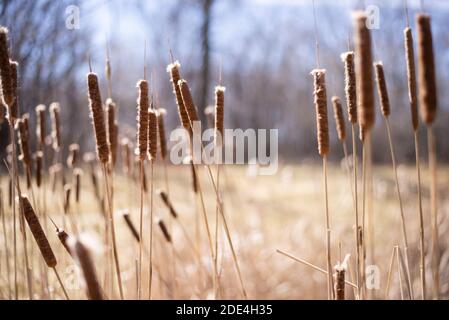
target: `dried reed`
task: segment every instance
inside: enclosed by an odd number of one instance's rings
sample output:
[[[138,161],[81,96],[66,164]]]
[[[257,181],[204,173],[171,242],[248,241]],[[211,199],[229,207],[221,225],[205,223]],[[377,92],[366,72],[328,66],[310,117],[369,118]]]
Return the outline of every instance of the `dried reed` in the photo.
[[[418,51],[418,70],[419,100],[421,117],[427,128],[428,150],[428,157],[430,176],[430,191],[432,231],[432,269],[434,285],[434,295],[438,300],[440,288],[439,268],[440,262],[438,222],[437,191],[437,169],[436,146],[433,132],[432,125],[436,117],[437,105],[437,95],[435,66],[432,35],[430,19],[429,15],[420,13],[416,15]]]
[[[53,143],[52,144],[54,150],[60,150],[60,149],[62,145],[61,137],[60,118],[60,108],[59,103],[55,102],[54,102],[49,106],[51,118],[51,127],[52,129],[51,134]]]

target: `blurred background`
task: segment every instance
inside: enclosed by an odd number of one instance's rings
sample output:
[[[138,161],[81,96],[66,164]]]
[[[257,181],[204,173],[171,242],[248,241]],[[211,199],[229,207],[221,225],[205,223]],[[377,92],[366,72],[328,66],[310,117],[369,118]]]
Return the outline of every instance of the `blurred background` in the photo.
[[[151,76],[154,95],[157,103],[168,110],[167,127],[173,129],[180,124],[166,66],[170,61],[169,48],[181,63],[182,76],[189,81],[198,108],[201,114],[205,107],[214,103],[213,88],[219,81],[219,74],[222,69],[222,84],[226,86],[225,123],[227,128],[254,128],[279,129],[279,157],[287,162],[317,161],[315,118],[310,71],[315,67],[315,44],[312,0],[156,0],[148,1],[88,0],[39,0],[35,1],[13,0],[1,0],[0,5],[0,23],[10,29],[12,57],[20,63],[20,112],[30,112],[33,126],[35,116],[34,107],[41,103],[48,105],[54,101],[60,101],[63,126],[63,141],[78,142],[84,151],[93,148],[92,129],[89,121],[85,76],[88,71],[87,55],[91,57],[94,72],[99,73],[103,89],[103,99],[106,99],[105,57],[109,45],[112,70],[112,95],[119,105],[120,134],[133,137],[136,114],[137,82],[143,75],[145,41],[147,45],[147,68]],[[383,1],[379,0],[355,1],[316,0],[317,26],[320,45],[320,65],[327,70],[328,106],[331,131],[331,158],[335,160],[342,157],[341,145],[337,140],[330,101],[331,95],[337,95],[344,99],[343,66],[339,55],[352,46],[351,10],[373,5],[379,8],[379,29],[373,30],[375,59],[384,63],[392,108],[393,131],[399,161],[412,161],[414,157],[407,89],[403,41],[403,30],[406,25],[404,0]],[[424,0],[424,10],[431,14],[438,76],[439,113],[436,123],[439,161],[447,161],[449,156],[449,139],[445,139],[449,114],[447,109],[449,74],[449,34],[446,29],[449,18],[449,1]],[[373,143],[375,162],[389,161],[388,143],[377,103],[377,120]],[[414,15],[420,8],[419,0],[408,0],[411,27],[414,31]],[[6,125],[1,126],[2,153],[7,140]],[[73,19],[79,12],[79,22],[74,29]]]

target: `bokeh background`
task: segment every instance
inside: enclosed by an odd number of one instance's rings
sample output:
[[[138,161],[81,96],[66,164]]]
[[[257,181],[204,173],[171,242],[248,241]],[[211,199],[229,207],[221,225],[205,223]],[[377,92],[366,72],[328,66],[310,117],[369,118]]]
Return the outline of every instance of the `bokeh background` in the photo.
[[[166,68],[170,61],[169,48],[181,63],[183,76],[189,81],[200,114],[206,106],[213,103],[213,88],[218,82],[221,69],[223,83],[226,87],[226,128],[279,128],[279,151],[281,160],[298,162],[317,158],[311,70],[315,67],[315,44],[312,0],[173,0],[155,1],[82,0],[38,1],[2,0],[0,4],[0,21],[10,29],[12,57],[20,63],[20,107],[22,112],[29,112],[34,121],[34,107],[41,103],[48,105],[53,101],[60,101],[63,120],[63,136],[66,141],[78,142],[83,150],[92,149],[91,128],[88,114],[85,75],[88,70],[87,56],[91,57],[93,68],[100,76],[106,98],[106,82],[104,72],[107,43],[110,51],[113,79],[113,96],[120,108],[119,116],[121,134],[132,137],[135,124],[137,91],[135,84],[143,75],[144,57],[144,44],[147,43],[147,67],[151,76],[154,95],[158,104],[168,110],[168,127],[172,129],[178,126],[179,122]],[[395,145],[398,158],[401,162],[414,160],[414,153],[407,90],[403,43],[403,32],[406,22],[403,0],[336,1],[330,0],[316,0],[317,24],[320,47],[320,63],[327,71],[329,110],[331,115],[330,99],[333,94],[343,98],[343,66],[339,55],[352,45],[351,11],[363,6],[374,5],[379,8],[380,20],[379,29],[373,31],[375,58],[384,62],[391,102],[394,140],[402,142]],[[449,116],[447,105],[449,91],[445,88],[449,80],[449,34],[446,29],[449,16],[449,1],[425,0],[423,4],[425,10],[431,14],[438,76],[439,114],[436,123],[439,161],[447,161],[449,156],[449,139],[444,139]],[[378,109],[373,157],[375,162],[389,161],[388,144]],[[79,8],[79,29],[66,29],[67,9],[72,4]],[[341,159],[342,152],[336,136],[333,118],[330,117],[332,146],[331,159]],[[414,27],[414,15],[420,8],[419,0],[408,0],[410,23]],[[2,153],[6,142],[6,126],[2,126]]]

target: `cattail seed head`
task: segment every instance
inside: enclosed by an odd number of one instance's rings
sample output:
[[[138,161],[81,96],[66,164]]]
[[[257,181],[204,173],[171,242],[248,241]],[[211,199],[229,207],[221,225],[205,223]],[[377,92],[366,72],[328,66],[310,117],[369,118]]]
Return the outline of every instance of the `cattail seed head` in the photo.
[[[189,87],[186,80],[182,79],[178,80],[178,85],[180,89],[182,97],[183,103],[187,112],[189,121],[189,125],[190,129],[192,129],[191,125],[192,126],[194,121],[198,121],[198,114],[195,106],[193,100]]]
[[[60,150],[62,143],[61,139],[60,108],[59,103],[55,102],[54,102],[50,104],[51,127],[52,146],[54,150]]]
[[[130,230],[131,233],[138,243],[139,241],[140,243],[140,237],[138,232],[132,221],[128,211],[125,210],[121,212],[126,224]]]
[[[67,159],[67,164],[69,168],[71,168],[75,167],[76,164],[79,156],[79,150],[80,148],[78,144],[71,144],[69,147],[69,155]]]
[[[176,219],[178,216],[178,215],[171,202],[167,194],[162,190],[158,190],[157,192],[160,196],[162,200],[169,210],[172,217]]]
[[[356,84],[356,80],[354,60],[354,52],[350,51],[342,54],[341,57],[344,63],[345,75],[345,92],[349,121],[354,124],[357,123],[357,103]]]
[[[171,236],[163,220],[161,219],[159,219],[158,222],[158,224],[167,242],[171,243],[172,239],[171,240]]]
[[[221,86],[216,86],[215,89],[215,129],[214,134],[215,138],[215,143],[220,146],[223,142],[224,134],[224,97],[225,87]]]
[[[65,184],[63,188],[64,190],[64,212],[67,213],[69,212],[70,206],[70,202],[71,190],[72,188],[70,184]]]
[[[136,84],[139,89],[138,107],[137,126],[137,150],[140,161],[143,161],[146,157],[148,145],[148,121],[149,99],[148,93],[149,91],[148,86],[148,82],[145,80],[141,80]]]
[[[381,109],[381,111],[384,117],[388,117],[390,114],[390,106],[387,87],[382,62],[375,62],[374,64],[376,79],[377,86],[380,103]]]
[[[426,14],[417,14],[416,17],[417,30],[418,63],[419,101],[422,121],[427,125],[431,125],[436,117],[437,105],[437,94],[436,83],[435,66],[432,33],[431,29],[430,16]]]
[[[106,101],[107,126],[108,133],[107,137],[108,139],[108,143],[111,155],[111,159],[110,160],[112,165],[115,165],[117,157],[118,129],[117,131],[118,127],[116,119],[116,105],[110,97]]]
[[[95,134],[96,139],[97,155],[101,163],[106,164],[109,159],[109,151],[103,110],[101,96],[98,81],[98,76],[94,73],[90,72],[87,76],[87,80],[89,100],[90,109],[91,113],[91,117],[93,120],[93,126]]]
[[[173,89],[173,93],[175,94],[176,101],[178,108],[178,112],[182,126],[190,132],[191,129],[188,115],[186,110],[184,104],[180,88],[178,85],[178,83],[181,79],[179,70],[181,65],[177,60],[167,66],[167,72],[169,72],[171,79]]]
[[[335,269],[334,277],[335,279],[335,290],[336,300],[345,300],[345,269],[339,266],[338,265]]]
[[[164,119],[166,112],[167,111],[163,108],[158,108],[156,113],[157,117],[157,124],[159,140],[160,149],[161,157],[164,161],[166,159],[167,153],[167,146],[166,139],[165,126]]]
[[[151,161],[155,161],[157,156],[157,130],[158,132],[157,125],[157,117],[154,108],[150,108],[148,112],[148,125],[149,123],[148,132],[148,156]]]
[[[43,169],[43,152],[41,151],[37,151],[34,155],[34,157],[36,165],[36,183],[37,187],[40,187],[42,185]]]
[[[416,76],[415,64],[414,57],[413,38],[411,28],[408,27],[404,29],[404,43],[406,59],[408,88],[409,98],[411,111],[412,125],[414,131],[418,130],[418,120],[417,99]]]
[[[23,117],[16,122],[16,128],[18,131],[18,137],[20,149],[21,155],[20,153],[19,160],[23,161],[24,164],[29,167],[31,163],[30,153],[29,148],[29,142],[27,128],[27,118],[25,114]]]
[[[10,63],[8,43],[8,29],[0,25],[0,74],[3,99],[5,104],[10,108],[13,104],[15,96],[13,89],[12,81],[12,77],[10,67]],[[17,114],[13,114],[11,115],[13,119],[17,117]]]
[[[208,105],[204,110],[204,115],[206,116],[207,124],[208,128],[214,128],[215,119],[214,118],[214,111],[215,107],[211,105]]]
[[[322,157],[327,155],[329,151],[329,132],[328,127],[327,104],[327,100],[325,80],[325,69],[314,69],[311,73],[314,78],[314,100],[316,111],[317,136],[318,144],[318,149],[319,153]]]
[[[34,210],[31,205],[27,196],[21,194],[21,203],[24,216],[43,257],[48,267],[53,268],[57,265],[57,261],[52,249],[44,232]]]
[[[332,96],[332,102],[334,114],[334,118],[335,118],[337,132],[339,140],[343,141],[346,137],[346,131],[343,112],[340,98],[336,96]]]
[[[83,275],[84,281],[86,285],[87,295],[90,300],[103,300],[103,292],[100,286],[97,276],[94,264],[92,260],[90,251],[82,240],[77,238],[75,239],[72,238],[68,243],[69,243],[70,252],[74,253],[74,255],[81,269]]]
[[[7,106],[4,102],[2,98],[2,96],[0,96],[0,123],[1,125],[4,121],[7,113]]]
[[[36,106],[35,110],[36,114],[36,130],[37,140],[41,149],[44,146],[45,142],[45,133],[46,129],[45,120],[45,116],[46,106],[42,104]]]
[[[18,82],[19,74],[18,67],[19,69],[18,63],[14,61],[10,61],[10,74],[11,78],[12,92],[14,96],[13,101],[10,107],[10,114],[12,119],[17,119],[19,116],[19,105],[18,100],[19,94],[18,90],[19,86]]]
[[[370,32],[366,25],[367,17],[364,12],[358,12],[354,15],[355,29],[355,64],[356,76],[358,111],[358,120],[360,124],[360,139],[364,141],[368,133],[374,125],[375,121],[374,96],[373,89],[372,63],[371,38]]]
[[[76,168],[74,169],[75,183],[75,200],[78,204],[80,200],[81,184],[81,178],[83,175],[83,170],[80,168]]]

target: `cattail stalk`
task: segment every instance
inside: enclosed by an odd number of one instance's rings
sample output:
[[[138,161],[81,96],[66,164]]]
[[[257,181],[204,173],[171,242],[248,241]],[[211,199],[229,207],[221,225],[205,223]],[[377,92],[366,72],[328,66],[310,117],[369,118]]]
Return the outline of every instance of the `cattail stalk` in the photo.
[[[145,80],[141,80],[136,84],[139,89],[139,94],[137,102],[138,106],[137,127],[137,152],[140,162],[140,178],[141,182],[140,199],[140,211],[139,230],[139,234],[143,236],[143,201],[145,189],[144,186],[144,161],[147,155],[148,143],[148,122],[149,98],[148,91],[149,93],[148,82]],[[139,274],[138,299],[141,300],[142,286],[142,268],[143,246],[143,241],[140,241],[139,246]]]
[[[148,111],[148,156],[150,163],[150,175],[151,173],[150,180],[150,236],[149,259],[149,298],[151,301],[152,292],[153,258],[153,231],[154,209],[153,201],[154,191],[154,163],[156,159],[157,153],[157,118],[156,113],[153,106],[153,100],[151,103],[151,107]]]
[[[426,284],[425,273],[425,248],[424,225],[422,205],[421,179],[418,134],[418,123],[419,125],[418,115],[416,77],[413,42],[413,38],[411,29],[408,25],[404,30],[404,43],[407,72],[407,78],[409,98],[411,113],[412,126],[414,134],[415,152],[415,159],[417,179],[418,197],[418,212],[420,224],[420,269],[421,291],[421,296],[424,301],[425,299]]]
[[[109,156],[110,152],[107,141],[107,137],[104,117],[104,113],[102,107],[101,97],[98,82],[98,78],[96,74],[90,71],[87,76],[87,81],[89,98],[89,102],[96,140],[97,154],[98,158],[102,164],[108,207],[108,215],[110,230],[112,238],[112,247],[119,290],[122,301],[124,297],[121,277],[120,266],[116,241],[115,227],[110,186],[107,171],[107,163],[109,160]]]
[[[439,244],[437,194],[437,175],[436,171],[437,165],[435,140],[433,133],[432,125],[436,117],[437,105],[437,92],[434,55],[430,16],[421,13],[416,15],[418,51],[418,68],[419,100],[422,121],[427,125],[428,153],[428,157],[430,176],[430,191],[432,231],[432,269],[434,285],[434,294],[435,298],[439,298],[440,285],[439,272],[440,259]]]
[[[353,188],[354,198],[355,228],[354,228],[356,248],[356,271],[357,299],[360,295],[360,289],[359,285],[360,281],[360,240],[358,234],[359,225],[358,202],[358,188],[357,184],[358,180],[358,175],[357,170],[358,166],[357,149],[355,129],[357,122],[357,96],[356,89],[357,91],[356,81],[354,56],[354,52],[350,51],[341,54],[342,61],[344,62],[345,76],[345,92],[348,115],[348,119],[351,124],[351,131],[353,155],[353,176],[354,190]]]
[[[329,152],[329,136],[327,110],[327,100],[325,80],[325,69],[314,69],[311,73],[314,79],[314,100],[316,111],[317,137],[318,145],[318,151],[323,160],[323,169],[325,205],[326,246],[327,266],[328,279],[327,283],[328,291],[328,298],[329,300],[333,298],[333,283],[331,261],[331,238],[330,219],[328,207],[327,168],[327,156]]]
[[[409,295],[413,299],[412,281],[410,273],[409,261],[408,256],[408,244],[406,228],[406,224],[404,212],[402,199],[400,190],[397,169],[396,159],[394,150],[394,146],[392,140],[391,127],[389,121],[389,116],[391,112],[386,81],[383,67],[382,62],[376,62],[374,65],[375,72],[381,111],[385,121],[387,132],[388,138],[393,169],[395,175],[396,191],[399,203],[401,219],[402,230],[402,234],[405,257],[406,265],[406,274],[408,285],[410,289]]]

